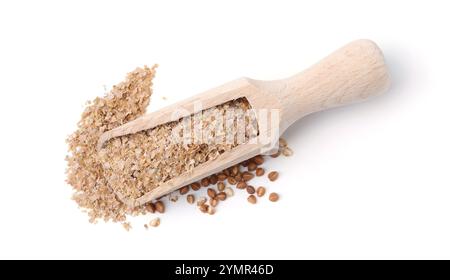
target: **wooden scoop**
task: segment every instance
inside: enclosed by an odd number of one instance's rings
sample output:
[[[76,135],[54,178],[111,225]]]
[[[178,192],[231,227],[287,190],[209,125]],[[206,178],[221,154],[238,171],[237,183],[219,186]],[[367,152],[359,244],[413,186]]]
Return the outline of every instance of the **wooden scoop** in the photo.
[[[360,101],[372,96],[386,91],[389,86],[389,77],[382,52],[374,42],[367,40],[357,40],[341,48],[310,68],[296,75],[282,80],[266,81],[255,80],[247,78],[240,78],[157,111],[146,115],[102,134],[98,143],[98,149],[111,138],[134,133],[152,128],[171,121],[172,112],[181,108],[183,113],[178,115],[179,119],[193,114],[201,110],[207,109],[239,98],[246,98],[253,109],[270,109],[269,123],[278,122],[276,126],[264,124],[258,120],[259,129],[258,142],[253,144],[242,144],[222,154],[217,158],[194,168],[194,169],[168,181],[137,199],[130,199],[116,193],[122,201],[131,207],[138,206],[213,174],[221,171],[231,166],[272,149],[278,138],[291,124],[308,114],[327,109]],[[202,109],[195,106],[198,102],[202,103]]]

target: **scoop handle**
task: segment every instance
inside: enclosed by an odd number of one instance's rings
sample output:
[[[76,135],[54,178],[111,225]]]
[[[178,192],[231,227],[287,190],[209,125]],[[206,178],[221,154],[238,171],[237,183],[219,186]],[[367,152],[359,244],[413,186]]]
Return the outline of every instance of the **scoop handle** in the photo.
[[[285,129],[294,122],[307,114],[364,100],[374,95],[382,93],[388,89],[390,81],[387,69],[382,52],[376,44],[369,40],[357,40],[341,48],[308,69],[287,79],[270,82],[272,90],[272,94],[275,95],[281,104],[281,112],[282,128]]]

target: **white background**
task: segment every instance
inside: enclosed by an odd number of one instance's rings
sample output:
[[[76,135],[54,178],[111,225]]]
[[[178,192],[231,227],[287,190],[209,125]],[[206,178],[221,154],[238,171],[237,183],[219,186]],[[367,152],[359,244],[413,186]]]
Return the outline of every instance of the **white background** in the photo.
[[[450,98],[449,76],[450,48],[447,1],[193,1],[128,1],[4,1],[0,2],[0,91],[1,97],[0,176],[0,258],[254,258],[347,259],[450,258],[449,102]],[[70,198],[73,190],[65,182],[66,136],[74,130],[85,101],[100,95],[137,66],[159,64],[151,106],[153,110],[241,76],[263,79],[283,78],[298,72],[342,45],[359,38],[371,38],[383,49],[393,78],[393,88],[385,95],[365,103],[311,115],[291,127],[285,136],[296,153],[293,157],[270,160],[265,167],[280,171],[280,178],[276,183],[257,182],[282,195],[279,203],[269,203],[266,199],[254,206],[247,203],[243,194],[221,204],[215,216],[203,215],[183,201],[169,205],[160,227],[145,231],[142,225],[150,216],[133,222],[134,229],[128,233],[118,224],[89,224],[87,217]]]

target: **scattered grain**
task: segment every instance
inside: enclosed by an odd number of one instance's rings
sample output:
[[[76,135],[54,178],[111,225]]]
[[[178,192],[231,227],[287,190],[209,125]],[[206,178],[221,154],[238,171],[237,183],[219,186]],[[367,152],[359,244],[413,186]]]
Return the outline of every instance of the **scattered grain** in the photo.
[[[248,202],[252,204],[256,204],[257,200],[257,198],[253,195],[249,195],[247,199]]]
[[[247,167],[248,171],[255,171],[257,168],[257,164],[253,162],[250,162]]]
[[[251,173],[247,171],[243,173],[242,176],[243,181],[247,182],[254,178],[254,174]]]
[[[235,165],[231,167],[231,174],[232,176],[236,176],[239,172],[239,165]]]
[[[241,189],[245,189],[247,187],[247,183],[243,181],[242,181],[238,183],[236,187],[236,188]]]
[[[148,212],[153,213],[155,212],[155,205],[152,203],[148,203],[144,206],[145,208]]]
[[[253,159],[252,157],[252,162],[254,162],[257,166],[258,164],[258,166],[263,164],[264,162],[264,157],[262,155],[259,155],[255,156]]]
[[[275,202],[279,200],[279,195],[277,193],[273,192],[274,193],[270,193],[269,198],[270,201]]]
[[[226,175],[223,173],[219,173],[218,176],[218,181],[222,181],[221,182],[227,179],[227,175]]]
[[[256,192],[258,197],[260,197],[264,196],[264,195],[266,191],[267,190],[263,187],[261,186],[257,188]]]
[[[165,207],[163,202],[161,201],[157,201],[155,204],[155,208],[157,212],[162,213],[166,212],[165,211]]]
[[[131,224],[129,222],[126,222],[122,223],[123,228],[127,231],[130,231],[132,228]]]
[[[207,195],[211,198],[215,198],[216,194],[216,191],[214,189],[210,188],[208,188],[207,191]]]
[[[218,190],[220,191],[224,191],[225,187],[225,183],[221,182],[220,181],[217,185]]]
[[[260,167],[258,167],[255,172],[256,176],[263,176],[265,172],[266,171],[262,168]]]
[[[187,194],[189,191],[189,186],[185,186],[181,188],[180,187],[179,192],[182,196],[183,195]]]
[[[210,184],[215,185],[218,181],[218,176],[214,174],[212,175],[211,175],[209,179],[210,183]]]
[[[227,196],[225,192],[221,192],[216,195],[216,199],[221,200],[219,201],[223,201],[226,200]]]
[[[237,184],[237,180],[233,177],[228,177],[227,179],[228,183],[232,185],[236,185]]]
[[[268,177],[270,181],[274,181],[278,179],[279,175],[280,174],[276,171],[273,171],[269,173],[268,176]]]
[[[216,207],[218,205],[219,201],[218,199],[212,198],[209,200],[209,204],[213,207]]]
[[[246,189],[247,193],[252,194],[256,193],[255,192],[255,188],[252,186],[247,186]]]
[[[191,184],[191,186],[192,190],[197,191],[201,188],[201,186],[199,182],[195,182]]]
[[[154,219],[150,221],[149,225],[153,227],[158,227],[160,224],[160,219],[161,218],[158,217],[154,218]]]
[[[193,204],[195,201],[195,196],[191,194],[189,194],[186,199],[188,200],[186,201],[190,204]]]
[[[205,187],[209,186],[210,183],[209,178],[205,178],[201,179],[201,184],[204,188]]]

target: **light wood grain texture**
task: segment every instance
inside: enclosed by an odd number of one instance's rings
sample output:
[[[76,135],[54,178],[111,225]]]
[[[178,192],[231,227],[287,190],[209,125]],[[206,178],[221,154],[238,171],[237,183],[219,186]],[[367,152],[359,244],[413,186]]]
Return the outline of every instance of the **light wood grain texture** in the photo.
[[[294,122],[306,115],[319,111],[364,100],[371,96],[382,93],[388,89],[390,81],[382,53],[375,43],[369,40],[357,40],[341,48],[308,69],[291,77],[282,80],[264,81],[242,78],[228,83],[144,116],[110,131],[105,132],[99,139],[98,148],[100,149],[105,142],[114,137],[135,133],[144,130],[193,114],[200,110],[207,109],[237,98],[246,97],[253,109],[274,109],[279,111],[279,129],[274,133],[272,126],[259,126],[260,135],[266,136],[271,134],[271,139],[261,139],[255,144],[242,144],[230,151],[222,154],[216,159],[200,165],[192,170],[168,181],[137,199],[128,199],[117,193],[118,198],[131,207],[143,204],[184,186],[269,150],[273,149],[273,145],[281,134]],[[176,119],[172,119],[174,110],[180,111]],[[200,109],[193,105],[198,102],[203,105]]]

